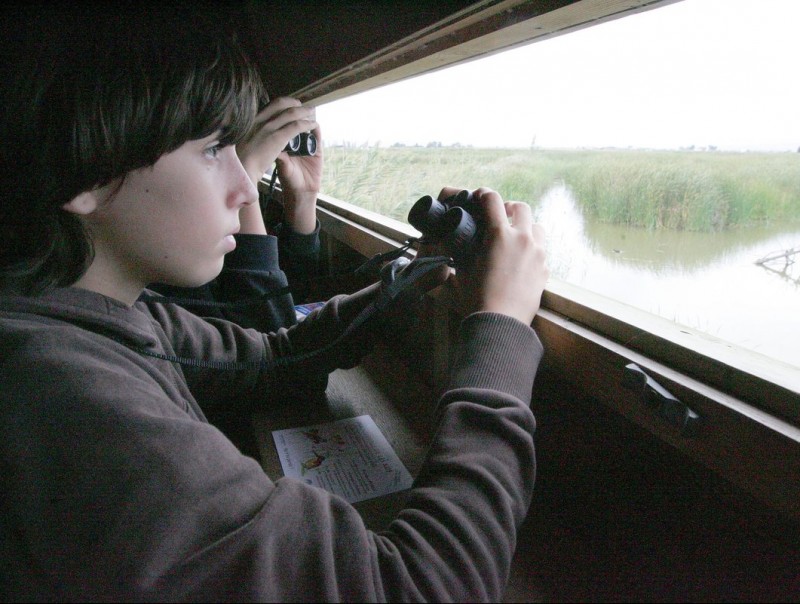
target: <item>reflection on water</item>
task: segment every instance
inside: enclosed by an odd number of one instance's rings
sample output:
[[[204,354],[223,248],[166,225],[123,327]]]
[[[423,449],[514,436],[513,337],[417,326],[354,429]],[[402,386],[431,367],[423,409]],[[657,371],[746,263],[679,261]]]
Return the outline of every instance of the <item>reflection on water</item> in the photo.
[[[605,296],[616,299],[735,344],[800,367],[800,263],[787,267],[784,275],[758,266],[755,262],[773,252],[800,247],[800,224],[782,228],[738,230],[712,234],[669,231],[651,231],[590,222],[584,219],[567,188],[556,185],[541,199],[535,211],[536,220],[547,230],[548,261],[553,276]]]

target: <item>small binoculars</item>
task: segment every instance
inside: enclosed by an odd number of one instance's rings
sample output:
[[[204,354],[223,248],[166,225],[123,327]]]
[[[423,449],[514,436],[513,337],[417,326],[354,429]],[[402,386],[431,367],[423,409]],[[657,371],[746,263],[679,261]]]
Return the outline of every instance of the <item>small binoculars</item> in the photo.
[[[317,148],[317,141],[315,136],[312,132],[299,134],[289,141],[284,150],[288,152],[289,155],[304,156],[311,156],[315,155]]]
[[[457,265],[463,265],[469,258],[482,237],[482,210],[473,197],[472,193],[464,190],[440,202],[429,195],[423,196],[412,207],[408,216],[408,222],[423,234],[424,242],[443,243]]]

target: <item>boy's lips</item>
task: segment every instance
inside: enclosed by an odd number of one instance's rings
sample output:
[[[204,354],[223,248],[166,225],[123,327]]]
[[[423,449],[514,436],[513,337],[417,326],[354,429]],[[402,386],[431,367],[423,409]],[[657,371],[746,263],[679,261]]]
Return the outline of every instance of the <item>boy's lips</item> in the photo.
[[[235,235],[239,232],[240,228],[238,225],[234,230],[223,238],[224,245],[227,249],[226,253],[233,251],[236,247],[236,242]]]

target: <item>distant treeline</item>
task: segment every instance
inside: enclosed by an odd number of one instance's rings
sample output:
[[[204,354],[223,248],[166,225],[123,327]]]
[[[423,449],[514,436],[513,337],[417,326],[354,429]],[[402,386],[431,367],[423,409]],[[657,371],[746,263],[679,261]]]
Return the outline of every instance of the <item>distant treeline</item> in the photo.
[[[556,184],[562,183],[570,189],[588,219],[653,229],[666,228],[709,232],[750,225],[800,221],[800,155],[793,153],[745,153],[625,150],[537,150],[450,148],[353,148],[333,147],[325,149],[324,193],[385,215],[404,221],[411,206],[422,194],[436,195],[444,185],[468,188],[487,186],[499,191],[505,199],[525,201],[535,207],[544,193]]]

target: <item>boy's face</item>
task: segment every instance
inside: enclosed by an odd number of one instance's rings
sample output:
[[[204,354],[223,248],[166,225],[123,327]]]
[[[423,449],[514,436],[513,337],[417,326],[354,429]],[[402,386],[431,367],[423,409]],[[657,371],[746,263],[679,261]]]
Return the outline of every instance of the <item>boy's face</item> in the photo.
[[[257,189],[245,172],[233,146],[218,147],[218,132],[209,137],[188,142],[173,152],[163,155],[153,166],[132,171],[119,183],[106,186],[108,201],[99,201],[95,210],[85,213],[84,219],[95,247],[95,258],[87,272],[76,285],[132,303],[147,284],[158,282],[190,287],[199,286],[215,278],[222,269],[224,255],[235,248],[234,234],[239,230],[239,209],[258,200]]]

